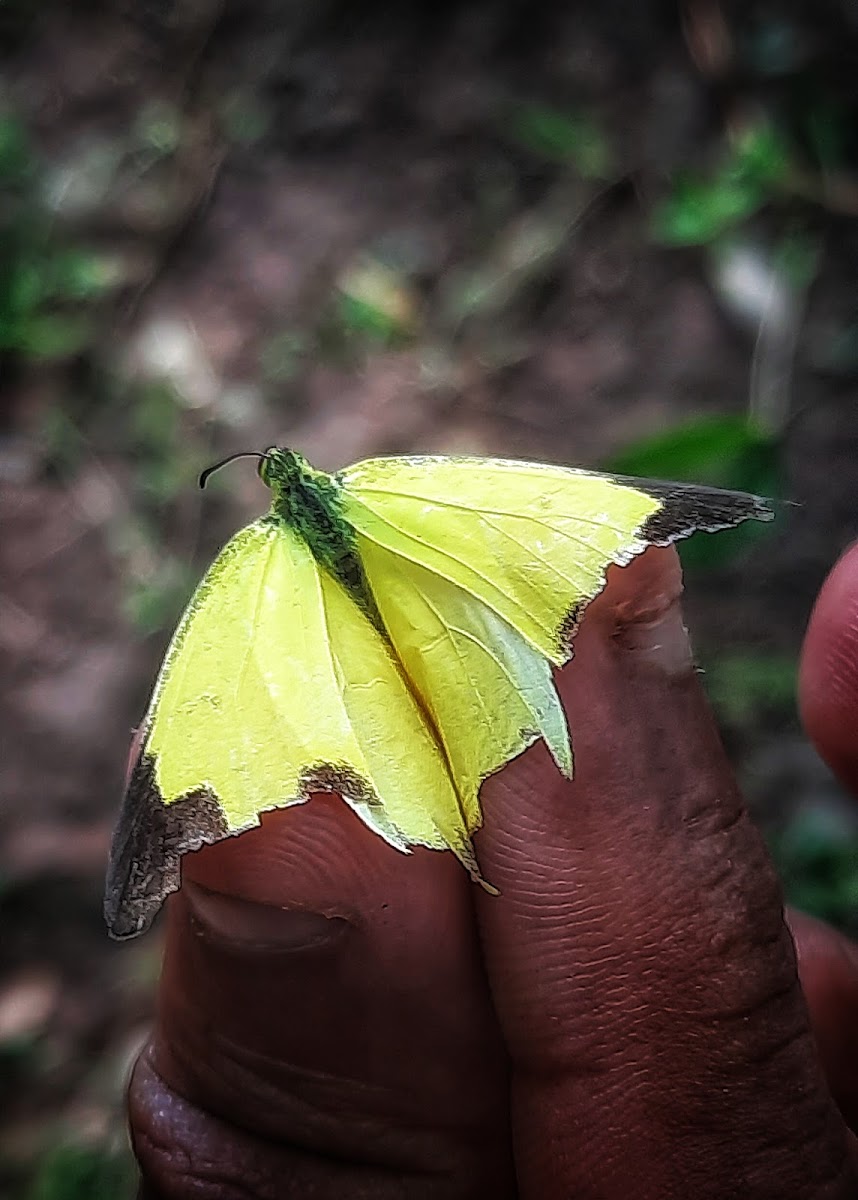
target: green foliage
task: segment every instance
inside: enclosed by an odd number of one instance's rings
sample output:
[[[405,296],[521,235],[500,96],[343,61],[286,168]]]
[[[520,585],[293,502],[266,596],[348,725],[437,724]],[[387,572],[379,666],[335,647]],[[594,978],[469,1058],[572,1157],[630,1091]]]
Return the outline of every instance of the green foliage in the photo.
[[[776,268],[780,271],[793,291],[800,293],[805,291],[812,283],[817,274],[821,256],[821,246],[819,238],[811,235],[793,230],[785,235],[775,249],[774,256]]]
[[[141,634],[153,633],[174,622],[189,598],[197,578],[185,547],[170,551],[164,536],[165,518],[179,498],[199,503],[194,484],[208,451],[199,432],[192,434],[175,390],[165,381],[152,380],[133,389],[129,395],[125,435],[129,457],[135,464],[133,508],[115,525],[111,542],[125,564],[125,613]]]
[[[26,133],[21,122],[9,114],[0,113],[0,180],[7,187],[20,187],[32,178],[34,163]]]
[[[788,143],[779,130],[766,120],[747,129],[727,146],[724,158],[715,168],[707,172],[683,171],[677,174],[670,195],[656,208],[652,221],[653,234],[657,240],[670,245],[692,245],[709,243],[746,220],[787,187],[791,171],[791,155]]]
[[[758,429],[747,417],[727,414],[697,418],[649,438],[642,439],[611,459],[606,468],[615,473],[639,477],[700,483],[772,497],[780,495],[779,446],[776,439]],[[720,567],[734,560],[760,539],[771,534],[772,525],[749,521],[714,538],[702,534],[682,543],[680,551],[685,567]]]
[[[735,727],[747,727],[768,714],[785,715],[794,711],[796,690],[797,664],[794,658],[785,655],[738,652],[717,655],[706,667],[703,678],[707,693],[721,720]]]
[[[119,502],[106,528],[108,545],[122,567],[124,613],[141,634],[148,635],[174,623],[191,594],[198,573],[191,561],[196,535],[196,522],[187,515],[196,513],[200,500],[194,482],[209,456],[208,432],[196,426],[183,408],[176,392],[168,382],[156,379],[131,385],[117,381],[113,388],[104,384],[88,396],[90,410],[77,412],[57,404],[46,408],[40,431],[40,442],[53,474],[65,480],[100,461],[95,450],[107,442],[110,455],[122,455],[134,468],[126,479],[114,481],[102,467],[107,485],[112,485]],[[174,545],[166,532],[172,528]]]
[[[407,345],[417,332],[418,315],[416,298],[407,278],[403,273],[388,266],[377,257],[368,254],[360,257],[347,268],[337,282],[332,303],[316,331],[317,349],[323,358],[346,361],[367,350]]]
[[[594,118],[590,114],[562,112],[542,104],[527,104],[519,107],[512,114],[508,132],[513,140],[538,157],[551,161],[571,164],[584,179],[603,180],[611,175],[613,160],[613,154],[607,138]]]
[[[81,310],[81,303],[97,299],[116,281],[109,263],[95,254],[67,244],[57,237],[49,214],[40,203],[36,186],[39,165],[22,124],[11,115],[0,115],[0,187],[5,193],[0,212],[0,350],[31,360],[60,360],[81,353],[93,336],[92,314]]]
[[[771,838],[771,849],[782,879],[789,902],[804,911],[852,931],[858,929],[858,837],[853,824],[831,808],[821,805],[812,805],[799,811],[782,832]]]
[[[696,480],[718,486],[760,491],[760,483],[771,486],[771,441],[757,432],[743,415],[719,414],[697,418],[666,431],[638,441],[612,459],[610,469],[626,474],[654,478]]]
[[[119,1150],[97,1145],[91,1146],[73,1142],[64,1142],[55,1146],[43,1157],[31,1186],[26,1194],[26,1200],[130,1200],[134,1193],[136,1172],[127,1149]]]
[[[361,297],[344,293],[339,298],[338,312],[345,330],[350,334],[381,344],[395,344],[400,335],[400,328],[396,319],[385,309]]]

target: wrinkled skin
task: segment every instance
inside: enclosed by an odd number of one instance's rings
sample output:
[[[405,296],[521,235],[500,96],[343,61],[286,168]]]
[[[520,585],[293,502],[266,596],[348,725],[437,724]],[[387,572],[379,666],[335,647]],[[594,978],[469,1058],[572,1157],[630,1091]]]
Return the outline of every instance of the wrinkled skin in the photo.
[[[260,829],[185,858],[184,890],[171,900],[156,1030],[134,1071],[130,1092],[130,1126],[148,1200],[511,1198],[530,1200],[857,1197],[855,1142],[846,1125],[858,1123],[858,950],[821,923],[796,914],[792,922],[804,990],[798,986],[794,943],[783,920],[779,885],[760,838],[745,812],[690,659],[679,608],[680,574],[673,552],[651,550],[625,570],[613,569],[608,587],[584,618],[573,663],[557,677],[575,741],[576,780],[561,780],[542,745],[535,746],[483,786],[485,826],[476,839],[482,870],[503,894],[495,899],[470,884],[452,855],[426,851],[404,857],[370,834],[335,796],[266,816]],[[858,784],[858,546],[834,571],[812,619],[802,671],[802,713],[820,749],[849,785]]]

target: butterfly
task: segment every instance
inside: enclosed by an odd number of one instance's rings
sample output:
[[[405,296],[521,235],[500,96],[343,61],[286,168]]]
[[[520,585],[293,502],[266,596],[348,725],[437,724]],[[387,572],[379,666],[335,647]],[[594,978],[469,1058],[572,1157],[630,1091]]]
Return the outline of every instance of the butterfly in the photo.
[[[167,894],[179,888],[181,855],[257,825],[265,811],[308,801],[315,792],[336,792],[377,835],[402,852],[416,845],[453,851],[475,881],[483,882],[471,840],[481,820],[480,783],[541,737],[563,775],[573,775],[570,736],[551,671],[571,659],[575,632],[584,609],[603,588],[610,564],[626,564],[649,545],[665,545],[699,530],[713,531],[774,514],[764,499],[743,493],[610,476],[579,469],[507,460],[437,456],[376,458],[328,475],[288,448],[272,447],[259,457],[259,474],[271,493],[271,509],[230,540],[194,592],[168,648],[141,728],[110,856],[105,897],[105,917],[112,936],[131,937],[147,929]]]

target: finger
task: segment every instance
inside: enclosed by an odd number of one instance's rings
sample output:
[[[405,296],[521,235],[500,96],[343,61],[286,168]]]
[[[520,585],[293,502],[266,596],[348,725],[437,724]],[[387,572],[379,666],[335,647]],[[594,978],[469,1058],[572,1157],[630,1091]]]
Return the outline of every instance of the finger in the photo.
[[[129,1098],[133,1142],[151,1197],[278,1198],[383,1197],[508,1196],[513,1186],[509,1142],[505,1059],[481,970],[468,881],[453,856],[424,851],[406,857],[368,831],[337,797],[317,796],[307,805],[265,816],[261,828],[186,857],[183,889],[169,904],[166,948],[155,1037],[135,1069]]]
[[[824,583],[811,616],[802,652],[799,683],[799,698],[803,722],[822,756],[850,789],[858,796],[858,651],[858,543],[854,543],[839,560]]]
[[[831,1092],[850,1128],[858,1133],[858,993],[858,945],[825,923],[792,909],[787,916],[796,946],[799,974],[808,1005],[814,1034]]]
[[[576,640],[575,659],[558,677],[574,740],[575,780],[562,780],[538,744],[483,787],[486,827],[477,840],[482,868],[503,894],[478,905],[490,982],[513,1064],[512,1099],[516,1161],[523,1197],[723,1197],[852,1195],[843,1126],[825,1087],[797,980],[792,944],[783,922],[780,889],[762,842],[746,815],[693,667],[678,605],[679,563],[670,551],[649,551],[629,568],[612,572],[608,589],[588,613]]]

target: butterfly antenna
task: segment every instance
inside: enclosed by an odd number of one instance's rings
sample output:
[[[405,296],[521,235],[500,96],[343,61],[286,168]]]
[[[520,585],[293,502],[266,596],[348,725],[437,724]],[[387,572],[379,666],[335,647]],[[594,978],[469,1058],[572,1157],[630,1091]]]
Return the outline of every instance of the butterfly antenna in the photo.
[[[199,478],[199,488],[204,489],[208,480],[211,475],[226,465],[238,459],[249,457],[255,457],[261,462],[267,459],[268,455],[260,452],[252,451],[237,452],[230,455],[202,471]]]

